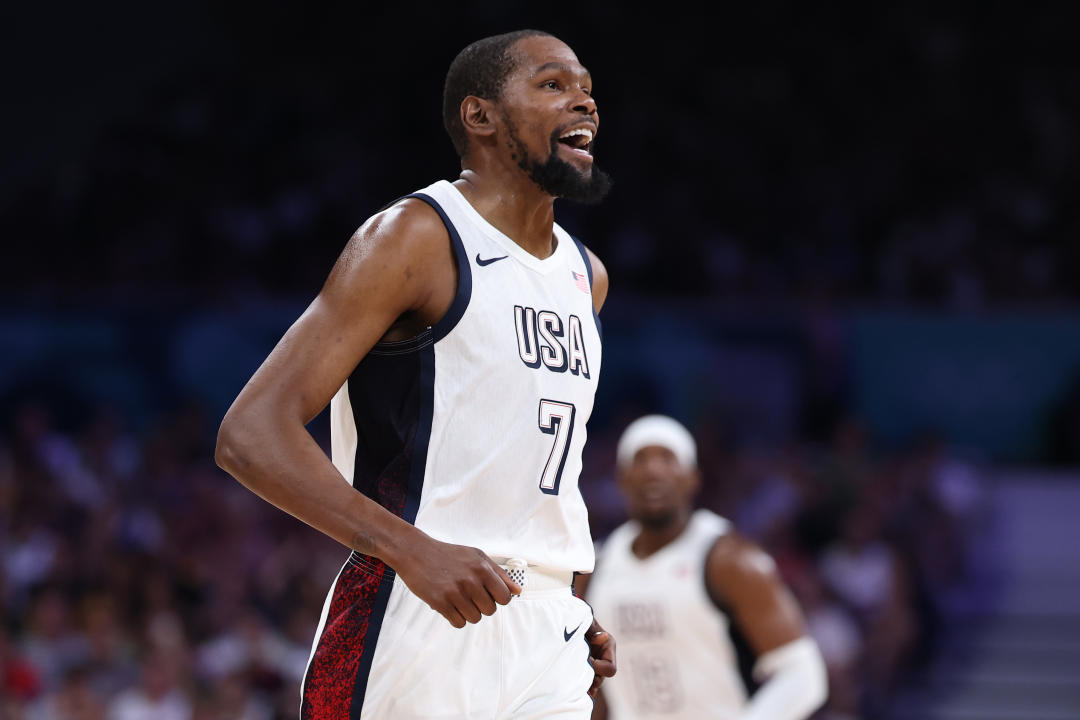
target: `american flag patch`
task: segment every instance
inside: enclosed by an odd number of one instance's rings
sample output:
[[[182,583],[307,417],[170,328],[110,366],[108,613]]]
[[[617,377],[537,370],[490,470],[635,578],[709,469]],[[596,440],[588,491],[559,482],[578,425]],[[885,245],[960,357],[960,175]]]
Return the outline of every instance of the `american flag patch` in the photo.
[[[578,289],[587,294],[590,292],[587,276],[576,272],[577,271],[572,271],[573,278]]]

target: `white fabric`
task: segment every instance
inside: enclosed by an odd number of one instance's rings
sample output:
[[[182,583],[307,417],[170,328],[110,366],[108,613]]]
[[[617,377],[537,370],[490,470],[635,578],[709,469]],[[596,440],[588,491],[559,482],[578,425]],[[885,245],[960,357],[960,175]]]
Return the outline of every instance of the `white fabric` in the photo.
[[[704,580],[707,551],[730,527],[726,520],[706,510],[695,511],[686,530],[675,540],[645,559],[639,559],[631,552],[631,544],[640,528],[632,522],[619,527],[604,543],[598,555],[597,566],[587,588],[587,597],[602,625],[612,633],[617,643],[618,674],[604,682],[603,691],[613,719],[701,720],[738,718],[746,703],[746,687],[737,669],[736,652],[729,637],[729,620],[708,596]]]
[[[506,560],[499,558],[491,558],[498,564],[525,590],[542,590],[570,588],[573,582],[573,572],[552,570],[542,567],[529,567],[526,563],[515,558]],[[522,578],[519,582],[516,575]]]
[[[558,245],[548,259],[535,258],[485,220],[450,182],[440,181],[420,191],[440,204],[461,237],[471,276],[471,297],[463,316],[445,337],[435,342],[434,409],[416,526],[438,540],[478,547],[491,556],[524,558],[529,564],[553,570],[590,572],[594,555],[586,508],[578,488],[582,452],[601,364],[601,343],[588,282],[589,270],[575,242],[559,225],[553,226]],[[346,384],[333,400],[331,420],[333,461],[350,482],[357,437]]]
[[[739,720],[802,720],[823,704],[827,696],[827,674],[824,662],[816,644],[810,637],[805,636],[764,654],[760,657],[754,668],[755,678],[763,683],[748,704],[745,712],[739,716]]]
[[[691,434],[682,424],[670,417],[659,415],[648,415],[635,420],[623,432],[617,445],[616,456],[618,465],[624,467],[630,465],[639,449],[650,446],[660,446],[672,451],[682,466],[688,469],[697,467],[696,444]]]
[[[457,630],[395,578],[372,664],[360,719],[438,720],[528,720],[535,718],[566,720],[589,720],[593,703],[586,693],[595,675],[587,659],[590,651],[584,636],[592,621],[591,609],[566,587],[555,590],[527,590],[477,623]]]

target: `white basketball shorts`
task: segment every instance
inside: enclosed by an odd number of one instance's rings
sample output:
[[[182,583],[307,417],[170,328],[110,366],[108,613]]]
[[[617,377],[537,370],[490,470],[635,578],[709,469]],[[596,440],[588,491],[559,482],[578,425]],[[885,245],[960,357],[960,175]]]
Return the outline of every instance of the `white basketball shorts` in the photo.
[[[458,629],[416,596],[391,572],[382,577],[348,564],[331,591],[305,679],[301,720],[528,720],[540,718],[589,720],[593,704],[587,693],[594,676],[585,635],[593,619],[590,607],[571,592],[568,575],[548,575],[530,567],[523,593],[476,623]],[[340,586],[349,581],[353,589]]]

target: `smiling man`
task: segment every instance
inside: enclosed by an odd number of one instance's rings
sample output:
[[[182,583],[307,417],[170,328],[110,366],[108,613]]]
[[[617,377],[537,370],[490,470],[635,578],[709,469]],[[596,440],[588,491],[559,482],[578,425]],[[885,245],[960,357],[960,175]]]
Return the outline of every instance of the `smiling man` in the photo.
[[[625,429],[616,448],[618,485],[627,503],[630,521],[616,529],[604,543],[593,576],[579,578],[579,586],[598,613],[610,619],[620,640],[622,672],[603,688],[593,719],[636,720],[802,720],[823,703],[827,694],[825,668],[816,644],[807,634],[799,606],[777,573],[771,557],[734,531],[726,520],[705,509],[693,510],[692,501],[700,483],[695,442],[685,427],[670,417],[654,415],[639,418]],[[753,669],[749,678],[741,671]]]
[[[597,202],[611,185],[592,158],[599,121],[590,75],[570,48],[545,32],[523,31],[483,39],[464,49],[451,64],[444,88],[444,124],[461,158],[461,174],[452,182],[441,180],[392,204],[363,224],[346,246],[320,293],[242,390],[221,424],[216,455],[219,465],[260,496],[352,549],[326,598],[303,687],[301,718],[588,718],[601,679],[614,673],[614,643],[571,590],[573,573],[592,570],[593,546],[577,478],[602,357],[598,313],[607,293],[607,274],[596,256],[554,222],[554,199]],[[304,428],[330,402],[332,462]]]

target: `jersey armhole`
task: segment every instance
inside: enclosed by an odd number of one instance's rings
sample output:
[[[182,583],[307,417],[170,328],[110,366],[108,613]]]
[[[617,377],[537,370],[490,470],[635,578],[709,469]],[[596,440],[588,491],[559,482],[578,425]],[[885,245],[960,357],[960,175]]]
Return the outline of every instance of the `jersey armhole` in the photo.
[[[583,260],[587,274],[590,292],[590,305],[592,308],[592,313],[601,342],[603,341],[603,335],[602,324],[596,311],[592,295],[593,285],[594,280],[593,275],[593,270],[588,253],[583,243],[577,237],[570,235],[571,238],[575,244]]]
[[[454,299],[446,313],[431,329],[433,342],[437,342],[450,333],[463,316],[471,298],[472,285],[471,268],[462,240],[456,228],[444,210],[435,199],[425,193],[412,193],[398,200],[414,198],[424,202],[437,212],[448,232],[457,266],[457,288]]]

